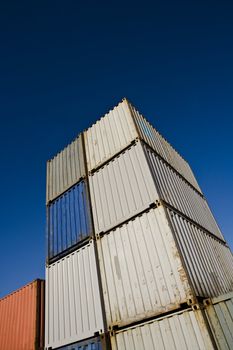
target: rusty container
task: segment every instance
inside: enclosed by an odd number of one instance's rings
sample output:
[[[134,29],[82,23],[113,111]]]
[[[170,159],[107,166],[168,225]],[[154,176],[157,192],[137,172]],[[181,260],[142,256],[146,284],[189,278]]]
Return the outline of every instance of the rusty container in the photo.
[[[0,350],[43,350],[44,346],[44,297],[45,281],[37,279],[14,292],[0,299]]]

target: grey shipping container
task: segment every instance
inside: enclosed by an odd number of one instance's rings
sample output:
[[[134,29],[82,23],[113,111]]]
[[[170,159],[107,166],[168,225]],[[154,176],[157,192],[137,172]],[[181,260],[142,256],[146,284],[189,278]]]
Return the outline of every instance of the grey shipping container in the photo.
[[[121,103],[120,103],[84,132],[88,171],[93,171],[128,146],[137,138],[141,138],[147,143],[163,158],[168,162],[191,184],[195,187],[197,191],[201,192],[196,180],[188,164],[173,148],[135,109],[125,98]]]
[[[84,153],[83,149],[82,136],[80,135],[70,144],[63,150],[59,153],[52,159],[47,162],[47,171],[46,194],[46,200],[47,204],[53,200],[64,192],[76,183],[82,178],[86,177],[84,158]]]
[[[141,215],[110,232],[97,240],[97,244],[100,268],[104,298],[107,322],[109,329],[119,326],[120,327],[179,308],[182,303],[188,303],[192,295],[187,276],[185,271],[170,228],[166,216],[164,208],[160,206],[159,208],[153,209]]]
[[[59,348],[59,350],[105,350],[105,348],[106,347],[102,346],[101,338],[99,337],[95,337],[75,343],[68,345]]]
[[[85,179],[71,188],[51,203],[48,207],[48,219],[47,223],[48,241],[48,262],[60,257],[62,254],[67,253],[67,251],[92,235],[93,231],[90,210],[90,204],[87,192],[87,185]]]
[[[55,348],[80,341],[94,336],[98,333],[101,334],[104,330],[103,315],[97,269],[95,247],[95,243],[91,240],[88,244],[54,263],[46,268],[46,322],[45,343],[47,347]]]
[[[215,348],[212,343],[205,321],[200,310],[195,311],[187,310],[178,313],[172,314],[168,316],[121,330],[114,332],[116,333],[111,336],[112,350],[156,350],[154,349],[163,350],[214,350]]]
[[[205,300],[204,305],[205,303],[205,311],[212,331],[219,350],[233,350],[233,293],[229,293],[216,298]]]

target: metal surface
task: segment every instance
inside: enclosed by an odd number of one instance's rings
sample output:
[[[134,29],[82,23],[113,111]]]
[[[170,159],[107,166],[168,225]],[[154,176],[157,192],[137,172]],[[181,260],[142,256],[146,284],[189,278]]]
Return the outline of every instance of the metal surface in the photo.
[[[96,337],[87,340],[75,343],[71,345],[69,345],[59,348],[59,350],[102,350],[101,342],[100,337]]]
[[[149,207],[150,203],[154,201],[158,196],[140,141],[97,171],[92,175],[89,176],[90,189],[95,229],[96,233],[110,229],[137,214],[141,211]]]
[[[112,327],[118,325],[120,327],[142,319],[166,312],[170,310],[176,309],[190,297],[191,293],[185,272],[182,265],[163,207],[160,207],[146,212],[125,224],[106,234],[97,240],[97,244],[101,275],[105,306],[108,327]]]
[[[174,212],[168,209],[168,213],[173,227],[180,250],[195,290],[196,295],[204,297],[213,296],[217,296],[233,290],[233,257],[229,248],[223,243]]]
[[[133,327],[116,332],[111,338],[112,350],[156,350],[154,349],[163,350],[214,350],[210,337],[203,318],[201,312],[189,310],[171,315]]]
[[[218,346],[219,350],[233,350],[233,293],[229,293],[216,298],[204,301],[206,305],[205,310],[210,326],[215,338],[215,340]]]
[[[46,321],[45,338],[46,346],[54,348],[59,347],[85,339],[93,336],[98,332],[102,333],[104,328],[100,296],[95,253],[94,242],[90,241],[85,247],[79,249],[69,255],[46,268]]]
[[[37,280],[29,284],[3,298],[0,301],[0,350],[42,350],[44,343],[44,326],[43,322],[44,318],[43,302],[44,298],[44,281]]]
[[[129,108],[127,102],[124,100],[120,103],[88,129],[84,133],[88,169],[89,171],[94,169],[109,159],[128,145],[138,136],[135,128]]]
[[[47,177],[46,202],[51,201],[64,192],[70,187],[76,183],[82,178],[86,175],[85,172],[83,152],[82,138],[81,135],[70,144],[63,150],[59,153],[52,159],[47,162]]]
[[[141,138],[147,143],[162,157],[175,169],[189,182],[200,192],[202,192],[195,178],[191,169],[188,164],[178,153],[159,133],[131,104],[130,103],[130,108],[138,130]]]
[[[48,258],[51,259],[85,239],[92,234],[92,227],[90,215],[90,205],[87,194],[86,181],[81,181],[70,189],[57,199],[51,203],[48,209]]]
[[[152,174],[155,180],[157,188],[160,194],[160,198],[164,200],[172,206],[180,211],[206,229],[218,237],[224,239],[213,216],[205,199],[201,196],[186,182],[170,167],[162,160],[149,148],[145,146],[144,147],[151,168]]]

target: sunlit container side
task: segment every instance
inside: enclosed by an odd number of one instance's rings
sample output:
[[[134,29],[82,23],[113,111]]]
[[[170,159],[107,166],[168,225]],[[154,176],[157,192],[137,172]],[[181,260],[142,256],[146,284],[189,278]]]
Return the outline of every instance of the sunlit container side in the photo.
[[[139,133],[140,138],[146,142],[149,145],[162,157],[177,171],[193,186],[201,193],[201,190],[199,186],[191,169],[188,164],[178,153],[159,133],[130,103],[129,105],[134,119],[136,124],[137,129]]]
[[[86,175],[85,171],[84,154],[82,140],[82,136],[80,135],[70,144],[63,150],[59,153],[52,159],[47,162],[47,167],[46,200],[47,204],[54,199],[60,195]]]
[[[96,234],[110,229],[142,211],[148,207],[158,196],[143,150],[141,143],[137,143],[117,157],[112,160],[93,174],[89,176],[90,189],[95,229]]]
[[[164,200],[178,210],[221,239],[224,240],[222,235],[205,199],[198,193],[186,182],[168,165],[149,148],[144,146],[145,151],[147,155],[147,158],[151,168],[152,174],[155,180],[157,189],[160,194],[160,198]]]
[[[192,297],[188,281],[170,228],[167,220],[164,208],[160,206],[149,211],[141,215],[104,235],[97,240],[97,244],[100,268],[104,298],[107,322],[110,329],[116,326],[121,327],[132,323],[138,321],[179,308],[180,304],[188,302],[188,299]]]
[[[79,243],[91,236],[93,233],[90,210],[90,204],[87,192],[87,185],[85,179],[71,188],[66,192],[51,203],[48,208],[48,260],[59,258],[63,253],[67,253],[67,251]]]
[[[108,160],[130,144],[138,135],[126,100],[124,100],[120,103],[109,112],[84,132],[86,154],[88,170],[92,170],[96,168]]]
[[[206,304],[205,310],[210,326],[219,350],[233,350],[233,293],[229,293],[221,296],[217,298],[209,299],[205,301],[205,306]]]
[[[40,280],[35,280],[35,281],[25,286],[1,299],[0,300],[0,350],[44,350],[44,281]]]
[[[216,296],[226,293],[233,290],[233,256],[228,246],[200,228],[173,211],[168,209],[167,211],[170,219],[179,248],[194,288],[196,295],[201,297]]]
[[[94,242],[90,241],[88,244],[54,263],[46,267],[46,313],[45,342],[47,347],[54,348],[77,342],[81,340],[95,336],[98,333],[102,333],[104,329],[102,309],[100,295],[100,290],[98,278]]]
[[[215,348],[213,345],[204,320],[200,310],[197,311],[187,310],[182,312],[177,313],[158,319],[122,330],[116,331],[114,335],[111,336],[112,350],[156,350],[154,349],[163,350],[214,350]]]

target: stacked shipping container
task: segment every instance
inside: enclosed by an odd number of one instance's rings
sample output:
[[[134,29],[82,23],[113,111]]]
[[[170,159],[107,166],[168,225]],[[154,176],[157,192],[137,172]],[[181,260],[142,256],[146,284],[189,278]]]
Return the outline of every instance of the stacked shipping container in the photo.
[[[151,349],[168,333],[176,332],[184,335],[175,341],[170,340],[160,348],[211,349],[216,346],[214,338],[209,333],[205,315],[199,306],[203,299],[230,292],[233,288],[233,257],[188,164],[152,126],[142,117],[126,99],[82,134],[62,152],[48,162],[47,173],[48,243],[46,310],[46,344],[48,348],[76,349],[81,344],[94,344],[94,348],[99,349],[101,335],[105,340],[111,338],[112,349]],[[146,336],[148,343],[143,343],[143,336],[153,331],[152,339]]]

